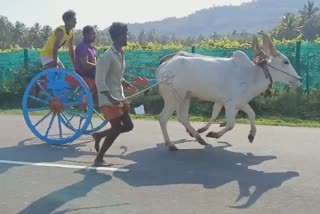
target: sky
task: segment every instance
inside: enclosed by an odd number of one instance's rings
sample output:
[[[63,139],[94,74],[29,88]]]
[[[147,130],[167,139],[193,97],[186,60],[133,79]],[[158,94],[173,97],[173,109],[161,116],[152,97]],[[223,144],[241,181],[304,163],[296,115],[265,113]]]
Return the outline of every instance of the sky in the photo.
[[[158,21],[170,17],[177,17],[177,18],[189,15],[199,10],[215,6],[232,5],[240,5],[241,3],[253,1],[251,0],[86,0],[88,1],[80,0],[0,0],[0,15],[7,17],[10,22],[20,21],[30,27],[37,22],[41,25],[48,25],[54,28],[63,24],[61,17],[64,12],[70,9],[74,10],[77,14],[77,24],[76,29],[80,29],[86,25],[96,25],[101,29],[107,28],[112,22],[117,21],[127,23],[141,23],[151,21]]]

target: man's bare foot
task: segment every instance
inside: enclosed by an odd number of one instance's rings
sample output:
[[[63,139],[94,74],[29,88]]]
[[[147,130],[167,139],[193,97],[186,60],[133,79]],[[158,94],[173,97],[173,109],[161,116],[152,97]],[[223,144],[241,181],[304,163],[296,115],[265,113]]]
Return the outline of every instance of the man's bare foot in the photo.
[[[99,153],[100,148],[100,144],[99,146],[101,139],[97,133],[93,133],[92,136],[95,142],[94,147],[97,153],[98,151]]]
[[[108,165],[107,162],[106,163],[103,159],[99,160],[101,159],[95,159],[94,162],[94,166],[104,166]]]

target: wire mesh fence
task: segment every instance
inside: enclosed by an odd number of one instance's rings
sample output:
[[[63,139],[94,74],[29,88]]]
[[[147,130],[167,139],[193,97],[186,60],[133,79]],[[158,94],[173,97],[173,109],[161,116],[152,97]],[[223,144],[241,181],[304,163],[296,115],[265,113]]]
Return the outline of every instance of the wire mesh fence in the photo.
[[[309,42],[300,42],[294,45],[282,46],[276,47],[279,51],[288,57],[292,64],[303,79],[303,88],[308,91],[313,90],[320,90],[320,73],[319,69],[320,63],[320,45]],[[0,54],[0,82],[3,83],[7,82],[23,69],[28,69],[31,67],[35,67],[39,68],[39,73],[41,70],[40,57],[39,51],[33,50],[24,50],[12,53],[4,53]],[[161,58],[170,54],[177,52],[177,50],[164,50],[160,51],[127,51],[126,53],[127,73],[138,76],[144,77],[150,79],[155,78],[155,71],[159,65]],[[237,50],[243,50],[251,59],[253,56],[253,52],[249,49],[211,49],[189,48],[182,51],[192,52],[205,55],[219,57],[228,57],[233,52]],[[68,53],[69,52],[60,52],[59,57],[67,69],[73,69]],[[98,50],[98,56],[103,52]]]

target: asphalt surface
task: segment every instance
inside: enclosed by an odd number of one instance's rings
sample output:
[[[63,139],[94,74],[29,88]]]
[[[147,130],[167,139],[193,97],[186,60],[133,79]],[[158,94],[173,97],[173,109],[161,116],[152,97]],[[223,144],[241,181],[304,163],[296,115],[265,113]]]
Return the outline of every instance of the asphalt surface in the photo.
[[[257,135],[252,145],[248,141],[249,125],[237,125],[234,129],[218,140],[204,137],[210,145],[203,147],[187,135],[182,125],[174,121],[169,121],[168,128],[172,140],[176,141],[179,151],[170,153],[164,145],[160,127],[157,121],[134,120],[135,127],[134,131],[120,136],[107,153],[105,159],[113,169],[118,169],[123,171],[111,171],[107,168],[100,170],[84,168],[91,166],[95,155],[91,137],[85,135],[74,142],[63,146],[53,146],[45,143],[34,137],[21,116],[0,115],[0,214],[28,213],[32,214],[91,213],[139,214],[160,213],[209,214],[216,213],[306,213],[320,213],[320,128],[298,128],[263,126],[257,126]],[[194,127],[200,128],[204,123],[193,123]],[[217,125],[213,125],[210,130],[220,129]]]

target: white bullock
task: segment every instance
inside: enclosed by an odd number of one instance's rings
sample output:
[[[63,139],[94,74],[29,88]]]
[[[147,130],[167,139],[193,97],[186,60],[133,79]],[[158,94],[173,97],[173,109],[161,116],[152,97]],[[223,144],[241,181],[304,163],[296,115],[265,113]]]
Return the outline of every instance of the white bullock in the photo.
[[[208,124],[198,131],[204,131],[208,129],[211,123],[215,120],[224,105],[225,111],[226,126],[220,132],[210,132],[205,136],[209,137],[218,138],[234,127],[235,123],[235,117],[240,109],[244,111],[249,117],[251,129],[248,137],[251,143],[256,135],[255,118],[254,110],[249,106],[248,102],[266,90],[272,82],[280,82],[297,87],[301,87],[301,79],[285,56],[276,50],[269,36],[263,34],[263,50],[258,45],[255,50],[259,53],[263,53],[267,56],[265,72],[264,68],[253,63],[245,53],[241,51],[237,51],[229,58],[219,58],[196,56],[181,56],[177,55],[160,65],[157,71],[157,77],[158,83],[169,77],[173,77],[159,85],[159,89],[164,101],[164,107],[160,115],[160,124],[165,142],[170,150],[178,150],[170,140],[167,129],[167,123],[171,115],[176,111],[178,119],[193,136],[203,145],[207,144],[196,130],[191,125],[188,117],[191,98],[195,97],[201,100],[214,102],[212,116]]]

